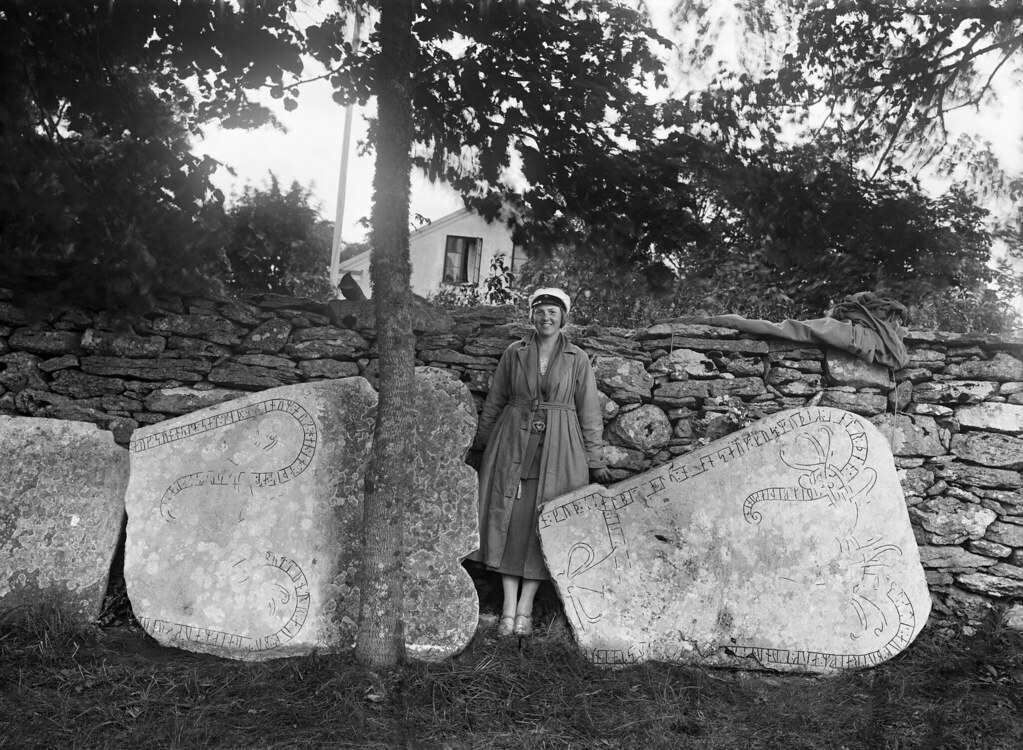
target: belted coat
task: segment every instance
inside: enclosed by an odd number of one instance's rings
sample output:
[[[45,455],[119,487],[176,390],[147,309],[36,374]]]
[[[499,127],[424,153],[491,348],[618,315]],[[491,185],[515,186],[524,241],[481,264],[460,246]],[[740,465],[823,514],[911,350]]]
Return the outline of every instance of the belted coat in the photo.
[[[481,415],[474,446],[486,445],[480,468],[479,518],[480,522],[480,549],[468,557],[493,568],[498,568],[504,554],[513,508],[518,491],[533,418],[538,410],[546,410],[546,429],[542,449],[537,490],[537,506],[589,483],[589,469],[605,466],[602,450],[603,424],[594,376],[586,353],[559,332],[561,338],[548,365],[547,394],[545,400],[541,392],[535,332],[531,333],[505,350],[500,361]]]

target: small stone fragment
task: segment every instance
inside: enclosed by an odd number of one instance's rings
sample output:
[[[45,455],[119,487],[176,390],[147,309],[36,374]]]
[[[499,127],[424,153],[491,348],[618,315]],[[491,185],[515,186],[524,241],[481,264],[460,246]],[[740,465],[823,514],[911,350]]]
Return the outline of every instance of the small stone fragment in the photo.
[[[124,494],[128,481],[128,452],[115,444],[111,434],[84,422],[0,416],[0,614],[22,607],[30,609],[51,606],[75,623],[89,624],[100,615],[124,514]]]

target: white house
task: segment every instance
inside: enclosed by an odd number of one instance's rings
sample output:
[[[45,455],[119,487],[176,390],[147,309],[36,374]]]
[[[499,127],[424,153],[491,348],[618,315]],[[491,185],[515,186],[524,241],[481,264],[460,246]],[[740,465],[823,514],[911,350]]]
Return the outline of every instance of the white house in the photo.
[[[523,248],[513,246],[510,229],[501,221],[489,223],[477,214],[463,208],[410,232],[410,257],[412,266],[411,287],[414,293],[426,297],[436,293],[445,286],[475,286],[483,290],[485,280],[490,273],[491,263],[496,254],[504,254],[505,265],[517,273],[526,259]],[[350,272],[368,298],[370,296],[369,255],[367,251],[340,263],[338,269],[339,277]]]

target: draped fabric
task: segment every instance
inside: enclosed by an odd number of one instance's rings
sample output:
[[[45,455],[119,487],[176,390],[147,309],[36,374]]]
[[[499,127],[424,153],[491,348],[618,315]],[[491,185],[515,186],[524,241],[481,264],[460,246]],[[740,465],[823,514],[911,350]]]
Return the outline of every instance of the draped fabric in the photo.
[[[754,319],[747,319],[737,315],[691,316],[662,322],[685,324],[703,324],[735,329],[744,332],[777,337],[802,343],[829,346],[849,352],[869,363],[875,363],[896,369],[904,368],[909,358],[903,340],[908,330],[902,325],[908,321],[908,312],[902,304],[869,292],[861,292],[847,297],[828,312],[828,317],[803,321],[789,319],[779,323]]]
[[[536,498],[539,505],[589,483],[589,468],[604,467],[602,434],[603,426],[595,382],[587,355],[561,334],[549,363],[546,378],[546,397],[541,393],[535,333],[531,333],[505,350],[500,361],[481,416],[474,447],[486,446],[480,468],[480,549],[468,557],[494,569],[499,568],[505,551],[512,514],[524,468],[532,421],[542,411],[546,416],[545,437],[539,448],[541,452]],[[526,578],[547,578],[546,570],[526,571]],[[531,530],[536,535],[535,518]]]

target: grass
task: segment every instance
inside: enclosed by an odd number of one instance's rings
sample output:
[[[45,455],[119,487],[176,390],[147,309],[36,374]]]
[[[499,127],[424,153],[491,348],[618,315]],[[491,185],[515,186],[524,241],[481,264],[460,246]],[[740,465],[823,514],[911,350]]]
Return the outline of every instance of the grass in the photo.
[[[973,748],[1017,750],[1023,746],[1023,634],[1000,628],[996,620],[973,636],[936,634],[929,629],[902,655],[876,669],[824,678],[646,664],[607,672],[581,660],[555,607],[544,607],[538,619],[538,634],[530,639],[499,639],[483,628],[460,656],[436,665],[413,664],[377,675],[360,666],[346,653],[250,664],[163,648],[126,622],[109,628],[73,629],[55,615],[11,616],[0,622],[0,748],[131,748],[408,748],[419,750],[662,748],[756,748],[815,749]]]

